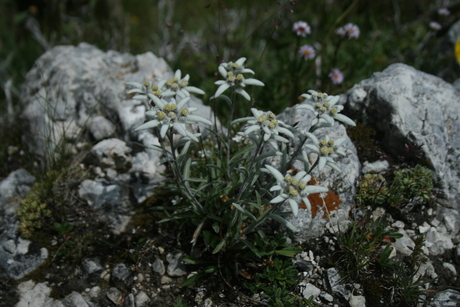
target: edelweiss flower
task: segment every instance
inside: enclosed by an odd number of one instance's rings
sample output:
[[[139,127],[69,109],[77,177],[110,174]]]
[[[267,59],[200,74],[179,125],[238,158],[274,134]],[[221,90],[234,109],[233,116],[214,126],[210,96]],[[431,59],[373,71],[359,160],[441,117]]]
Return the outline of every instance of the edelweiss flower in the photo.
[[[181,70],[176,70],[174,77],[168,80],[162,80],[158,83],[158,87],[163,90],[167,92],[171,92],[181,98],[189,97],[190,93],[201,94],[201,95],[206,93],[199,88],[192,86],[188,86],[188,84],[190,77],[188,74],[183,78],[181,80]]]
[[[285,138],[279,135],[281,133],[291,138],[295,138],[291,131],[284,127],[288,126],[283,122],[276,119],[276,115],[272,112],[263,112],[258,110],[254,108],[251,108],[251,112],[252,112],[254,116],[240,119],[236,121],[247,121],[247,123],[251,125],[244,130],[244,135],[248,135],[253,132],[257,131],[263,133],[263,137],[264,141],[269,143],[275,150],[278,150],[278,146],[277,142],[289,143],[288,139]]]
[[[219,73],[227,80],[219,80],[214,83],[219,86],[214,96],[215,97],[219,96],[226,90],[231,87],[234,87],[235,92],[243,96],[245,99],[250,100],[250,95],[243,89],[246,85],[265,86],[262,82],[256,79],[250,78],[248,79],[244,78],[243,73],[250,73],[254,74],[254,72],[250,69],[245,68],[243,64],[246,58],[241,58],[233,64],[233,62],[223,63],[218,67]]]
[[[304,58],[305,60],[309,60],[314,58],[316,55],[315,50],[312,46],[308,45],[302,45],[299,50],[299,54],[301,54]]]
[[[311,33],[311,29],[309,25],[306,22],[302,21],[297,21],[299,22],[295,22],[293,26],[293,31],[295,31],[298,36],[306,37],[306,35]]]
[[[146,129],[157,127],[160,127],[160,134],[163,139],[166,135],[168,129],[172,128],[178,133],[195,141],[198,141],[197,137],[200,134],[194,134],[188,131],[185,124],[194,124],[201,122],[205,124],[212,125],[212,122],[200,116],[190,114],[198,109],[194,107],[185,108],[185,104],[190,100],[190,96],[184,98],[176,104],[176,100],[172,97],[169,102],[159,98],[154,95],[148,95],[154,101],[155,105],[154,109],[144,113],[151,119],[135,129],[136,131]]]
[[[314,106],[309,105],[308,103],[302,104],[297,106],[297,109],[307,109],[315,113],[316,117],[312,122],[313,126],[319,123],[319,119],[323,119],[332,126],[334,123],[334,119],[346,124],[353,126],[357,125],[350,119],[345,115],[338,113],[343,110],[343,105],[336,105],[340,98],[339,96],[329,96],[325,93],[317,92],[313,90],[309,90],[307,94],[300,95],[314,103]]]
[[[327,165],[340,172],[340,168],[336,166],[334,159],[340,156],[346,156],[345,152],[339,149],[339,146],[345,142],[346,138],[345,137],[335,140],[331,140],[326,134],[325,139],[318,140],[312,133],[307,132],[306,135],[312,140],[314,144],[307,144],[304,146],[312,150],[319,155],[319,161],[318,168],[320,171]],[[308,156],[304,150],[303,156],[306,161],[309,161]]]
[[[135,82],[128,82],[124,84],[133,87],[135,87],[127,92],[129,94],[134,93],[138,94],[132,98],[138,100],[142,100],[149,99],[148,94],[154,95],[159,98],[161,97],[165,97],[174,95],[174,93],[170,92],[161,92],[158,86],[153,83],[154,82],[148,81],[142,84]]]
[[[343,77],[343,73],[337,68],[333,68],[328,76],[330,77],[333,84],[338,84],[342,83],[344,78]]]
[[[358,38],[360,34],[360,30],[358,26],[354,24],[350,23],[349,23],[342,27],[336,29],[336,33],[340,35],[340,36],[344,36],[347,35],[349,39],[350,38]]]
[[[265,165],[265,168],[274,176],[277,181],[277,184],[270,188],[270,191],[280,191],[279,195],[270,201],[270,203],[280,203],[287,200],[295,217],[298,213],[298,203],[301,199],[311,212],[311,205],[308,199],[308,194],[327,192],[327,188],[321,186],[307,185],[311,178],[305,171],[300,171],[293,177],[289,174],[283,175],[275,168],[269,165]]]

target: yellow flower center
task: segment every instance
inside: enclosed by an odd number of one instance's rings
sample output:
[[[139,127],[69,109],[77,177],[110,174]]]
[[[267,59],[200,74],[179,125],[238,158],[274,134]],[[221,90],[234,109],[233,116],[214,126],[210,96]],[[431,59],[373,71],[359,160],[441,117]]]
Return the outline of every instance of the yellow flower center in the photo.
[[[189,110],[184,108],[183,110],[182,108],[181,114],[184,116],[188,115],[189,111]]]
[[[157,115],[160,120],[164,119],[166,117],[166,113],[161,111],[157,113]]]
[[[169,114],[168,112],[168,117],[172,118],[170,119],[175,119],[176,117],[176,113],[172,112],[170,112]]]
[[[298,191],[297,190],[294,186],[290,186],[289,189],[289,194],[293,196],[297,196],[298,195]]]

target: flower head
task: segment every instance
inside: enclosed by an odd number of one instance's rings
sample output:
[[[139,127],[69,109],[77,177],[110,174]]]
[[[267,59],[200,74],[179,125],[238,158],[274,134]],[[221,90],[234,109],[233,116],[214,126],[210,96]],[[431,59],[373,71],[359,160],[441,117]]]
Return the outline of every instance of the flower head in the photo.
[[[136,131],[150,128],[159,127],[161,137],[164,138],[168,130],[172,128],[178,133],[195,141],[198,141],[196,133],[195,135],[186,129],[186,124],[195,124],[199,122],[210,125],[213,123],[201,116],[190,114],[198,109],[194,107],[186,107],[185,105],[190,99],[190,97],[185,97],[177,103],[173,97],[168,102],[155,96],[150,96],[155,103],[155,107],[151,110],[145,113],[149,119],[143,124],[135,129]]]
[[[295,31],[298,36],[306,37],[306,35],[311,33],[311,29],[309,25],[306,22],[302,21],[297,21],[299,22],[295,22],[293,26],[293,31]]]
[[[183,78],[181,78],[181,71],[177,70],[173,78],[166,80],[163,79],[159,81],[158,86],[162,91],[167,92],[172,92],[176,97],[182,98],[189,97],[191,93],[200,94],[204,94],[204,91],[196,87],[188,85],[190,77],[188,74]]]
[[[248,135],[253,132],[262,133],[264,141],[269,143],[275,150],[278,150],[277,142],[288,143],[288,139],[280,135],[280,133],[288,137],[293,138],[295,137],[290,130],[286,129],[287,125],[283,122],[276,119],[276,115],[271,111],[265,112],[252,108],[251,111],[254,116],[242,119],[243,120],[247,120],[248,125],[244,131],[244,135]]]
[[[298,216],[298,203],[301,199],[311,211],[311,206],[308,197],[309,194],[327,192],[327,188],[321,186],[311,185],[307,185],[311,178],[305,171],[299,171],[296,175],[292,176],[289,173],[284,176],[275,168],[269,165],[265,165],[266,170],[273,175],[277,182],[277,184],[271,187],[269,191],[280,191],[279,195],[270,201],[270,203],[279,203],[288,201],[294,216]]]
[[[337,84],[341,84],[343,81],[343,73],[337,68],[333,68],[328,76],[329,76],[332,81],[332,83]]]
[[[313,90],[309,90],[307,94],[300,95],[305,98],[309,101],[313,103],[313,105],[306,103],[298,105],[296,109],[306,109],[311,111],[315,113],[316,117],[312,122],[313,126],[318,124],[320,119],[322,119],[332,126],[334,124],[334,120],[337,120],[341,122],[352,126],[356,125],[351,119],[344,115],[339,112],[343,110],[343,105],[336,105],[340,98],[339,96],[330,96],[325,93],[318,92]]]
[[[346,139],[345,137],[334,140],[331,139],[326,135],[324,139],[318,140],[315,135],[308,132],[306,134],[313,142],[313,144],[307,144],[304,146],[314,151],[319,157],[319,161],[318,168],[320,171],[327,165],[340,172],[340,168],[336,166],[334,159],[340,156],[345,156],[345,152],[342,151],[339,147]],[[304,159],[308,160],[306,152],[303,152]]]
[[[450,15],[450,11],[446,8],[441,8],[438,10],[438,14],[442,16],[448,16]]]
[[[315,49],[312,46],[308,45],[302,45],[299,50],[299,54],[301,54],[304,58],[305,60],[309,60],[314,58],[316,55]]]
[[[435,31],[437,31],[441,29],[443,27],[437,22],[433,21],[429,23],[430,28]]]
[[[349,23],[344,26],[337,29],[336,28],[336,33],[341,36],[348,36],[348,38],[358,38],[360,34],[360,30],[358,26],[354,24],[350,23]]]
[[[252,78],[245,78],[242,73],[248,73],[255,74],[252,70],[244,67],[244,63],[247,58],[241,58],[235,62],[222,63],[218,68],[219,73],[227,80],[219,80],[214,83],[219,86],[214,96],[215,97],[219,96],[226,90],[231,87],[233,87],[236,93],[242,95],[245,99],[250,100],[250,96],[244,89],[245,85],[264,86],[262,82],[256,79]]]

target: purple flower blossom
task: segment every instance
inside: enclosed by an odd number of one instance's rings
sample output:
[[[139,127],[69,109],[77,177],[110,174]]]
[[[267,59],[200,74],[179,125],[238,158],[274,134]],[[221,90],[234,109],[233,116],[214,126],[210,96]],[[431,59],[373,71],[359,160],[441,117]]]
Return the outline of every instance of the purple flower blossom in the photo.
[[[438,10],[438,14],[442,16],[448,16],[450,15],[450,11],[446,8],[441,8]]]
[[[304,45],[300,47],[299,53],[303,56],[305,60],[309,60],[314,58],[316,55],[315,49],[312,46],[308,45]]]
[[[350,38],[358,38],[360,34],[360,30],[358,26],[354,24],[350,23],[349,23],[342,27],[338,28],[335,32],[339,35],[343,37],[347,35],[349,39]]]
[[[342,83],[344,78],[343,77],[343,73],[337,68],[333,68],[328,76],[330,77],[333,84],[340,84]]]
[[[430,28],[435,31],[437,31],[441,29],[443,27],[437,22],[433,21],[429,23]]]
[[[306,37],[306,35],[311,33],[311,29],[309,25],[306,22],[302,21],[297,21],[299,22],[295,22],[293,26],[293,31],[295,31],[298,36]]]

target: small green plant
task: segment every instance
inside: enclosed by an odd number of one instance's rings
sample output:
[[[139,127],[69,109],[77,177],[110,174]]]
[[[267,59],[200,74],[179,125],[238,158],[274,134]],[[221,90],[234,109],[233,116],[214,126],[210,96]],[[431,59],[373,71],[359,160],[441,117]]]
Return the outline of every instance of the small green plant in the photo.
[[[395,172],[394,180],[388,191],[388,203],[392,206],[400,207],[405,205],[412,199],[416,197],[420,197],[419,203],[424,204],[428,202],[432,195],[433,183],[431,170],[420,165],[417,165],[413,168],[400,170]]]
[[[367,219],[361,222],[356,221],[351,222],[348,231],[344,233],[339,233],[338,240],[341,251],[338,263],[347,277],[356,277],[370,270],[372,266],[377,266],[381,268],[387,268],[393,265],[393,261],[389,258],[393,248],[388,244],[403,236],[401,234],[390,230],[386,230],[379,218],[374,222]]]
[[[292,294],[293,285],[297,284],[296,276],[298,272],[295,266],[293,265],[291,260],[288,260],[276,258],[276,259],[265,264],[264,270],[260,273],[254,274],[253,281],[245,283],[245,287],[250,290],[254,294],[263,292],[263,296],[268,300],[268,306],[277,307],[306,306],[303,304],[305,300],[297,296]]]
[[[356,201],[359,205],[370,204],[380,205],[386,202],[388,193],[388,189],[385,184],[385,180],[383,176],[379,174],[369,174],[364,175],[359,184],[358,192],[356,196]]]
[[[179,297],[177,297],[174,304],[173,303],[173,307],[187,307],[188,305],[187,301]]]
[[[135,130],[152,129],[159,140],[159,145],[151,147],[160,151],[164,157],[159,161],[167,167],[167,175],[173,178],[168,186],[173,195],[180,196],[182,201],[163,207],[170,215],[162,221],[183,221],[193,234],[190,239],[193,249],[199,241],[202,249],[220,258],[230,254],[230,259],[248,252],[254,257],[266,256],[268,246],[263,243],[266,238],[264,230],[274,231],[272,220],[294,231],[294,227],[286,218],[288,214],[282,209],[284,204],[289,205],[292,215],[297,216],[301,200],[311,212],[308,195],[329,191],[326,187],[313,185],[310,173],[316,168],[321,171],[327,166],[339,172],[335,159],[346,154],[339,148],[346,138],[333,139],[326,135],[317,136],[313,133],[319,128],[330,127],[337,121],[354,126],[353,121],[341,113],[343,106],[337,104],[340,96],[332,96],[311,90],[301,95],[306,103],[301,104],[296,107],[312,112],[314,116],[308,131],[300,131],[276,118],[274,112],[258,110],[239,100],[240,96],[248,101],[252,99],[246,90],[247,86],[265,86],[261,81],[246,76],[255,72],[246,67],[246,58],[241,58],[234,62],[221,63],[217,70],[224,79],[215,82],[218,87],[212,99],[214,104],[225,103],[231,108],[227,120],[220,128],[218,123],[194,114],[197,108],[187,106],[191,93],[204,94],[202,90],[189,85],[189,75],[183,76],[179,69],[170,80],[159,79],[142,83],[134,82],[126,83],[133,88],[127,92],[134,95],[133,99],[145,101],[150,108],[146,113],[147,121]],[[197,125],[214,127],[207,130],[214,146],[204,147]],[[253,115],[234,120],[234,110],[244,108]],[[296,161],[304,167],[294,175],[289,170]],[[202,152],[201,163],[196,161],[193,153]],[[294,256],[295,249],[285,250],[286,255]],[[276,247],[268,253],[279,252]],[[230,96],[223,95],[229,90]],[[222,275],[220,264],[218,268]]]

